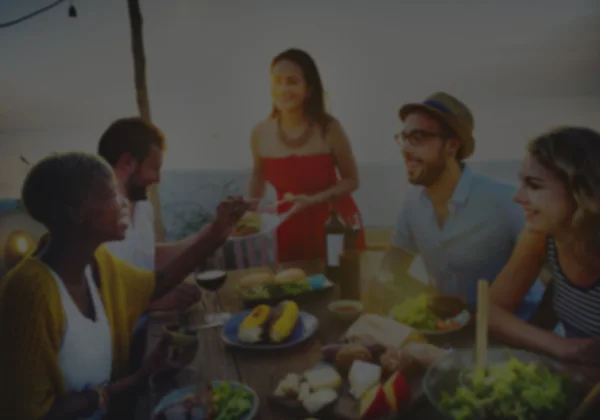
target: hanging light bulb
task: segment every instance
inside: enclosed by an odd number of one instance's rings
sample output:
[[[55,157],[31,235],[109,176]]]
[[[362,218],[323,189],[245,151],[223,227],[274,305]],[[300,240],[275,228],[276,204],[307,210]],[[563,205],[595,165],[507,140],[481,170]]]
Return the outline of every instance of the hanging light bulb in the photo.
[[[74,5],[72,0],[71,2],[68,11],[68,16],[71,18],[76,18],[77,16],[77,10]]]

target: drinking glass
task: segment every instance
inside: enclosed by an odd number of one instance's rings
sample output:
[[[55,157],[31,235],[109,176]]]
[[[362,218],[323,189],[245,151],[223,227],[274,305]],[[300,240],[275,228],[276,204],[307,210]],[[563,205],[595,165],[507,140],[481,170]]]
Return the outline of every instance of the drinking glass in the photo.
[[[197,285],[206,291],[209,292],[215,293],[217,310],[216,312],[210,313],[205,316],[205,322],[208,324],[222,325],[228,321],[232,316],[229,312],[223,312],[219,294],[219,291],[225,283],[227,276],[227,272],[219,270],[210,270],[201,272],[196,275],[196,281]]]

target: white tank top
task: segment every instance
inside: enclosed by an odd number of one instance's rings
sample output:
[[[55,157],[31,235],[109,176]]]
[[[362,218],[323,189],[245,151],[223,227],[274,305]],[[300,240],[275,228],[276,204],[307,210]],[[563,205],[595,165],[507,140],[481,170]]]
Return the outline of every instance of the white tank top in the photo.
[[[67,391],[79,392],[91,387],[107,384],[110,380],[112,368],[112,339],[107,317],[89,266],[85,269],[85,275],[93,303],[96,320],[92,321],[83,315],[73,301],[62,280],[55,272],[51,270],[58,287],[66,320],[64,334],[60,345],[58,358],[60,367],[64,378]],[[95,413],[94,415],[85,419],[98,419],[102,418],[103,413]]]

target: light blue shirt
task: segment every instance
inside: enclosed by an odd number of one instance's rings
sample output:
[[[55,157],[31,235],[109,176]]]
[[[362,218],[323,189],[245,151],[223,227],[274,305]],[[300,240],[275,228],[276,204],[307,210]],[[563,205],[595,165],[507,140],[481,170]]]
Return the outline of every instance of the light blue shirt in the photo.
[[[430,276],[438,287],[446,293],[465,294],[468,303],[473,310],[476,306],[478,279],[486,279],[491,283],[507,263],[525,223],[523,209],[513,201],[515,191],[514,187],[499,182],[493,179],[473,172],[465,165],[463,172],[449,203],[450,214],[446,220],[443,229],[439,228],[432,203],[423,187],[415,187],[409,192],[398,220],[392,246],[396,248],[400,248],[414,255],[419,253]],[[529,319],[539,304],[545,289],[539,278],[529,291],[516,314],[523,319]]]

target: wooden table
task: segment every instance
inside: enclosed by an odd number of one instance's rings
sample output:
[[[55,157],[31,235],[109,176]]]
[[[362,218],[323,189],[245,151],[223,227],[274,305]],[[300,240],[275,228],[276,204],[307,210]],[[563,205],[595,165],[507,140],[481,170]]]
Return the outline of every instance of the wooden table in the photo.
[[[315,337],[304,344],[285,351],[269,352],[243,351],[227,348],[220,338],[220,329],[205,330],[199,333],[198,349],[196,358],[191,365],[198,371],[202,379],[235,380],[246,384],[256,391],[260,398],[260,410],[257,418],[267,420],[289,419],[289,415],[285,415],[269,405],[267,398],[272,394],[280,380],[287,374],[293,372],[299,373],[312,367],[321,359],[321,346],[337,341],[349,325],[332,317],[327,308],[327,304],[336,297],[337,291],[320,292],[297,300],[301,310],[315,315],[321,324]],[[427,288],[415,279],[408,279],[402,291],[385,289],[378,296],[369,285],[369,281],[380,267],[383,252],[365,252],[361,259],[362,299],[368,312],[385,313],[389,307],[397,298],[393,293],[417,293]],[[234,314],[244,309],[241,301],[235,291],[235,286],[239,279],[251,272],[271,272],[270,268],[265,267],[234,271],[230,272],[226,283],[219,293],[223,309]],[[206,292],[190,314],[190,323],[202,323],[204,314],[215,310],[216,294]],[[148,353],[156,343],[163,325],[174,320],[172,313],[151,317],[148,332]],[[419,419],[424,418],[435,420],[443,417],[424,399],[420,404],[414,407],[405,419]],[[450,342],[433,343],[440,346],[449,345],[456,347],[472,347],[473,331],[466,328],[463,333],[453,336]],[[158,402],[147,396],[141,398],[138,407],[137,418],[141,420],[149,420],[152,407]],[[287,265],[301,267],[309,274],[323,272],[323,265],[317,262],[304,262]]]

